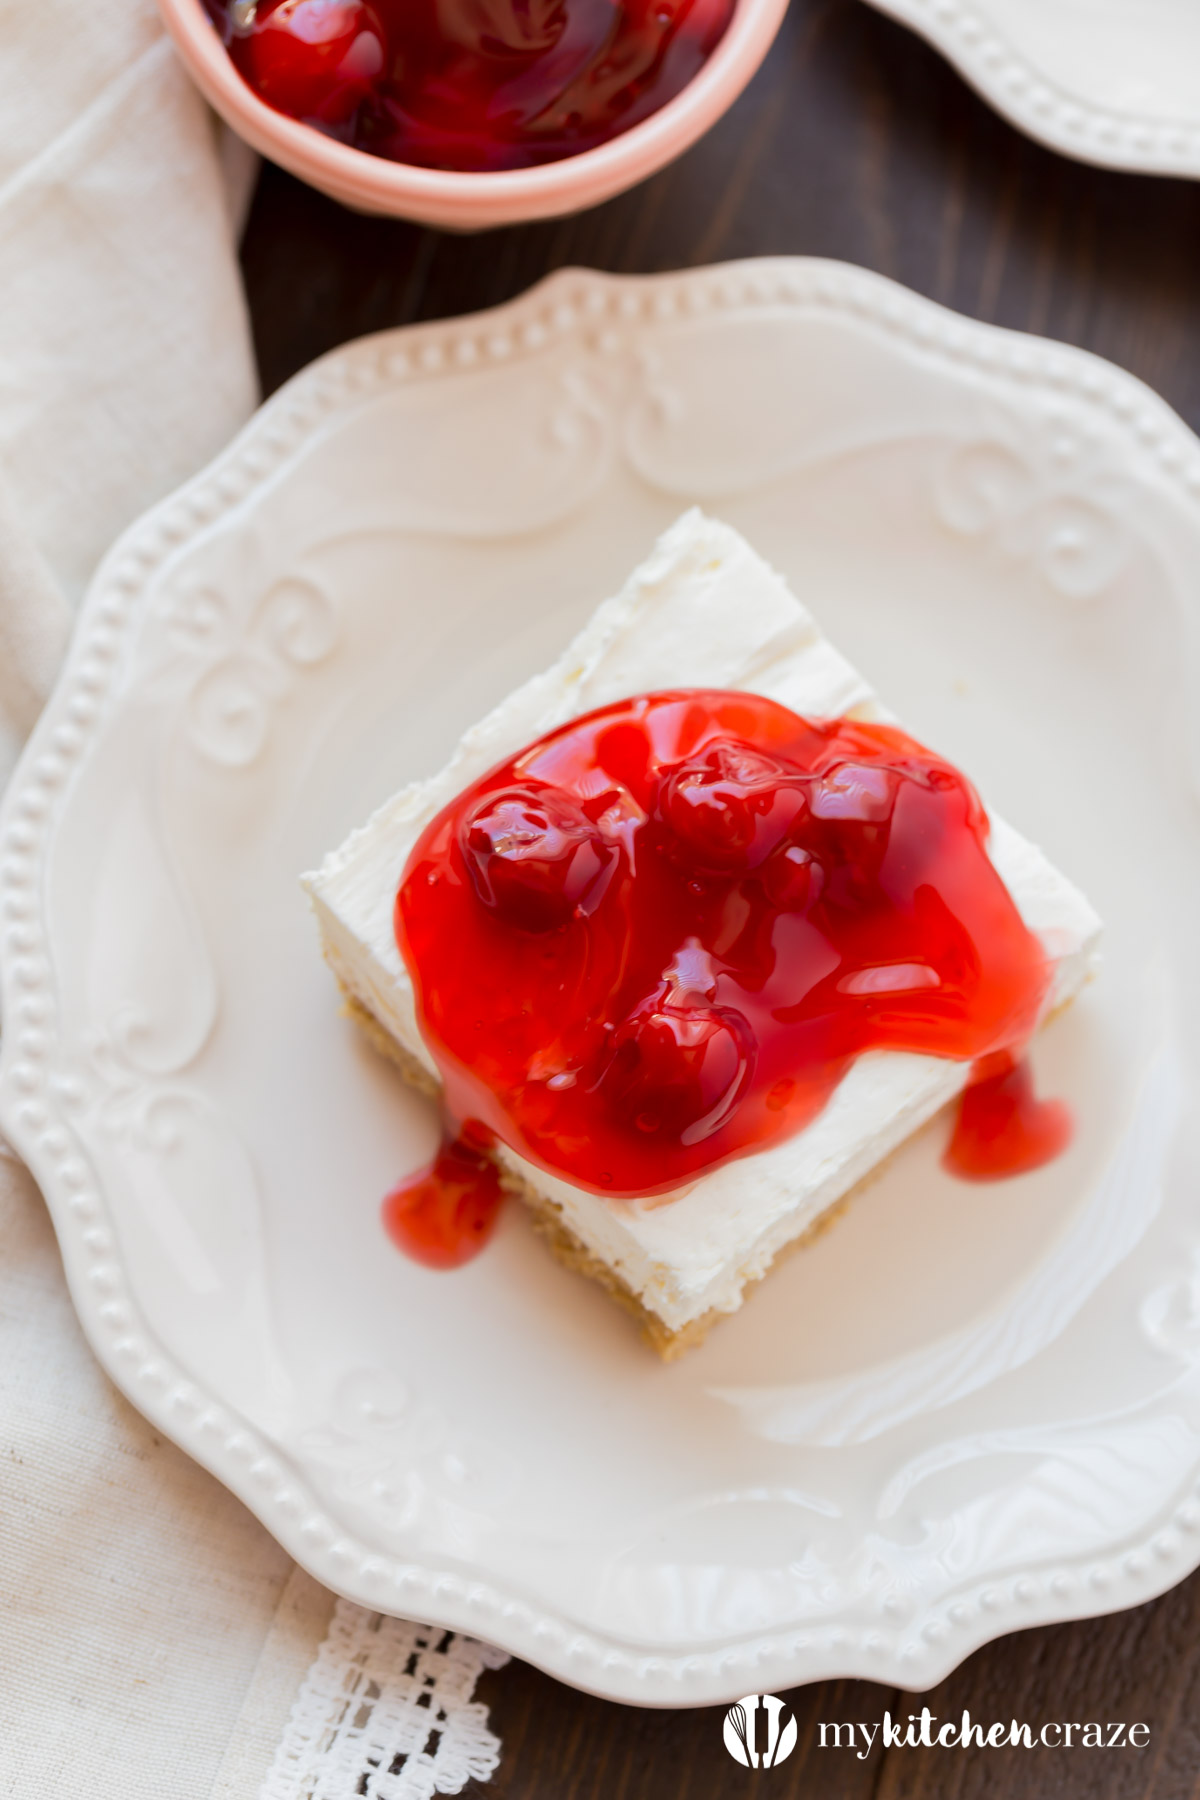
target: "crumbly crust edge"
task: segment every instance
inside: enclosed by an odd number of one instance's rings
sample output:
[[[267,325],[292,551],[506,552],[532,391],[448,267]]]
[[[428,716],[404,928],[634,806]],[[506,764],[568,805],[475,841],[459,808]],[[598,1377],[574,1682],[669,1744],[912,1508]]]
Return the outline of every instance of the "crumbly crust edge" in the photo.
[[[675,1330],[647,1307],[611,1266],[597,1258],[568,1226],[557,1203],[537,1191],[531,1184],[501,1166],[502,1187],[525,1204],[539,1233],[556,1259],[565,1267],[598,1283],[635,1321],[643,1340],[669,1363],[702,1342],[716,1323],[732,1314],[716,1307]],[[377,1017],[357,996],[351,993],[339,976],[345,1011],[377,1052],[391,1062],[411,1086],[434,1099],[440,1095],[440,1084],[411,1052],[399,1044]],[[785,1257],[817,1240],[842,1214],[856,1195],[872,1182],[886,1164],[886,1158],[777,1251],[768,1267],[743,1286],[739,1309],[749,1289],[765,1278]]]

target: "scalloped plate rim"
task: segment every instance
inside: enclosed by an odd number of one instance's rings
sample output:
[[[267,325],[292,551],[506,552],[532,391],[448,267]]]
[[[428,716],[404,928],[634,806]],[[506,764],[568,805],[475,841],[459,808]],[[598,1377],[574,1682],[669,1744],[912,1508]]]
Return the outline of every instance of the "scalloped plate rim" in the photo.
[[[648,1651],[591,1635],[521,1599],[447,1571],[401,1564],[346,1538],[311,1511],[305,1530],[302,1482],[283,1471],[249,1425],[205,1393],[201,1374],[171,1367],[144,1333],[131,1362],[128,1350],[139,1321],[105,1319],[115,1269],[103,1229],[103,1200],[70,1150],[53,1152],[37,1139],[70,1123],[64,1105],[46,1088],[37,1125],[22,1115],[31,1094],[10,1027],[0,1038],[0,1127],[31,1169],[49,1204],[78,1318],[98,1360],[132,1405],[239,1497],[297,1562],[327,1587],[364,1606],[484,1637],[570,1685],[612,1701],[675,1709],[727,1702],[750,1689],[775,1691],[824,1678],[860,1678],[919,1692],[934,1686],[983,1644],[1017,1629],[1120,1611],[1164,1593],[1200,1564],[1200,1500],[1191,1495],[1178,1506],[1174,1520],[1189,1541],[1170,1562],[1146,1554],[1135,1569],[1119,1561],[1103,1591],[1084,1596],[1040,1579],[1035,1596],[1019,1593],[1022,1577],[1007,1579],[1008,1599],[990,1590],[945,1644],[923,1636],[920,1612],[893,1649],[851,1642],[838,1626],[810,1628],[788,1645],[788,1632],[730,1638],[702,1650]],[[10,871],[21,867],[18,888],[35,885],[51,835],[23,805],[58,727],[78,719],[77,701],[102,690],[112,648],[97,668],[98,642],[137,625],[137,595],[155,568],[154,528],[182,497],[206,490],[302,401],[311,416],[299,428],[306,433],[338,399],[335,365],[364,351],[449,344],[466,332],[490,342],[546,311],[551,296],[561,305],[592,295],[684,293],[707,284],[742,304],[765,303],[798,282],[824,305],[852,312],[924,349],[998,373],[1044,388],[1060,402],[1072,386],[1106,403],[1120,431],[1159,452],[1164,478],[1175,481],[1200,524],[1200,441],[1149,386],[1092,353],[966,319],[869,270],[820,258],[772,257],[650,276],[620,276],[569,267],[553,273],[515,300],[476,314],[380,332],[329,352],[283,385],[211,464],[131,525],[102,562],[86,594],[64,668],[0,805],[0,898]],[[6,1016],[17,989],[52,985],[49,960],[39,984],[7,938],[0,938],[0,1016]],[[98,728],[75,722],[81,760]],[[209,508],[207,523],[240,502],[229,499]],[[53,784],[45,803],[42,817],[54,813]],[[453,357],[436,363],[458,373]]]
[[[1047,148],[1079,162],[1113,170],[1169,177],[1200,179],[1200,119],[1166,121],[1103,108],[1082,93],[1065,90],[1003,41],[1003,28],[989,16],[994,0],[981,12],[954,0],[865,0],[874,9],[911,29],[944,56],[984,101],[1021,132]],[[999,47],[999,57],[988,58],[981,53],[988,44]],[[1031,88],[1044,99],[1040,106],[1027,97]],[[962,21],[969,21],[967,37],[962,32]]]

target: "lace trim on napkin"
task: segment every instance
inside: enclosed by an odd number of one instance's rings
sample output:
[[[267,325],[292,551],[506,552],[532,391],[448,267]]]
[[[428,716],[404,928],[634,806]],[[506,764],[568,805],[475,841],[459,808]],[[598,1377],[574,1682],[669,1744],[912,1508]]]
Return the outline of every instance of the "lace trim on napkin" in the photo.
[[[429,1800],[436,1794],[459,1794],[470,1780],[487,1782],[500,1762],[500,1743],[488,1727],[487,1707],[471,1698],[481,1671],[501,1667],[510,1660],[504,1652],[454,1633],[374,1613],[339,1599],[325,1639],[300,1690],[258,1800]]]

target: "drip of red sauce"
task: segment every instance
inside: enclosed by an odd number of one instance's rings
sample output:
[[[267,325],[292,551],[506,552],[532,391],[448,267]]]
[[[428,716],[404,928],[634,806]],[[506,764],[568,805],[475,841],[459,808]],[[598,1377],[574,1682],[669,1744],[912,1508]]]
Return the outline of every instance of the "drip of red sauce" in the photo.
[[[942,1163],[952,1173],[966,1180],[983,1181],[1001,1179],[1032,1171],[1055,1159],[1068,1145],[1074,1132],[1070,1110],[1062,1100],[1038,1100],[1027,1060],[1002,1051],[978,1064],[959,1104],[953,1134]]]
[[[399,1184],[383,1202],[383,1220],[390,1238],[411,1259],[435,1269],[456,1268],[473,1259],[483,1249],[493,1232],[503,1197],[498,1168],[486,1153],[486,1135],[470,1124],[453,1138],[447,1132],[433,1161]]]
[[[733,1158],[763,1149],[807,1125],[825,1105],[855,1058],[871,1050],[908,1050],[965,1061],[1019,1055],[1039,1020],[1052,971],[987,855],[988,820],[972,787],[957,770],[893,727],[844,719],[806,720],[761,697],[709,690],[639,696],[592,713],[544,737],[472,784],[424,830],[406,866],[395,903],[396,937],[415,984],[419,1018],[454,1116],[476,1120],[537,1167],[615,1198],[664,1194]],[[1007,1174],[1055,1154],[1065,1139],[1063,1117],[1027,1098],[1014,1107],[1023,1124],[987,1138],[988,1083],[969,1089],[953,1167]]]
[[[399,162],[462,171],[512,169],[556,160],[602,144],[660,108],[693,78],[724,35],[735,0],[256,0],[206,0],[215,22],[243,79],[270,105],[363,149]]]

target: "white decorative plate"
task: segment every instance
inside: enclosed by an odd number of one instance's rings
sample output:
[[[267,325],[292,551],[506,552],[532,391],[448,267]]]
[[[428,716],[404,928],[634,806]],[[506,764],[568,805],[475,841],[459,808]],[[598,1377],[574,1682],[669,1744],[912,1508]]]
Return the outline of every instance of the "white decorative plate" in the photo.
[[[873,5],[915,29],[946,56],[985,99],[1021,129],[1059,152],[1089,162],[1138,172],[1200,177],[1200,9],[1193,0],[870,0]]]
[[[105,1366],[139,1408],[237,1492],[314,1575],[368,1605],[472,1630],[578,1685],[618,1699],[677,1707],[844,1673],[922,1688],[996,1633],[1145,1600],[1200,1561],[1200,1143],[1179,1096],[1200,1078],[1196,690],[1200,445],[1150,391],[1090,356],[965,322],[876,277],[835,264],[783,259],[634,281],[568,271],[497,313],[382,335],[329,355],[274,397],[220,461],[127,534],[93,584],[64,677],[10,789],[0,824],[3,1035],[0,1121],[45,1188],[83,1324]],[[1092,896],[1108,923],[1103,977],[1039,1042],[1040,1081],[1077,1109],[1079,1137],[1064,1161],[1011,1185],[965,1187],[939,1172],[940,1122],[916,1140],[818,1245],[784,1265],[700,1351],[662,1367],[600,1291],[558,1268],[515,1209],[487,1253],[463,1272],[432,1274],[395,1255],[380,1232],[380,1196],[433,1145],[434,1118],[343,1021],[296,878],[404,779],[438,766],[463,726],[554,653],[682,508],[698,500],[731,522],[780,567],[917,735],[947,753]]]

